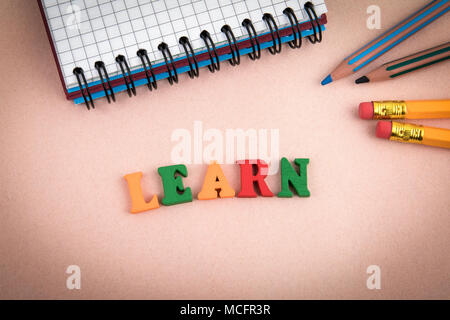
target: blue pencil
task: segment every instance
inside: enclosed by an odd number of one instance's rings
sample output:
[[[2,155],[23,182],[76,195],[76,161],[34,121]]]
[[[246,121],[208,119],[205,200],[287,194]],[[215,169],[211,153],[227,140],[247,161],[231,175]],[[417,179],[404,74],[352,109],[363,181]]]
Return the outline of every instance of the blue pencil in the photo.
[[[423,28],[447,13],[450,9],[450,0],[434,0],[426,6],[403,21],[363,47],[348,57],[332,72],[322,81],[322,86],[348,76],[358,71],[387,52],[391,49],[411,36]]]

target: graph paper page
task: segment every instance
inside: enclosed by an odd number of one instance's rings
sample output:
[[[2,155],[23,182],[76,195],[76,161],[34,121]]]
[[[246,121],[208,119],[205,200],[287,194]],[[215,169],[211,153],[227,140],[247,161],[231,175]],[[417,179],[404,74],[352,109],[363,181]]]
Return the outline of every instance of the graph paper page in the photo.
[[[240,25],[245,18],[251,19],[258,33],[268,31],[266,23],[261,19],[264,13],[271,13],[280,28],[290,25],[288,18],[281,12],[287,7],[292,7],[301,23],[309,20],[303,6],[309,0],[196,0],[192,1],[178,0],[41,0],[66,86],[69,89],[78,86],[73,70],[76,66],[83,68],[88,83],[99,79],[94,66],[96,61],[103,60],[110,76],[117,75],[120,70],[114,59],[120,53],[126,57],[132,70],[141,67],[141,63],[136,54],[138,49],[146,49],[153,64],[164,60],[162,55],[157,46],[163,41],[167,43],[174,57],[184,55],[184,49],[178,44],[179,37],[188,36],[195,51],[205,49],[204,41],[200,37],[201,30],[208,30],[215,44],[226,41],[226,35],[219,30],[225,23],[230,26],[237,39],[248,37],[247,31]],[[311,0],[318,17],[327,11],[324,0]]]

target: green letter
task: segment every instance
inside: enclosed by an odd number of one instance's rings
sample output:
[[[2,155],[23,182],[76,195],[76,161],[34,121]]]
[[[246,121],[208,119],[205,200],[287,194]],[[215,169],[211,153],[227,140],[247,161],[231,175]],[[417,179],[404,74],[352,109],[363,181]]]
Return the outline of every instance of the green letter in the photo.
[[[175,177],[175,174],[180,173],[183,177],[187,177],[187,169],[185,165],[175,165],[171,166],[162,167],[158,168],[158,172],[161,177],[163,185],[164,193],[164,197],[161,202],[166,206],[173,205],[192,201],[192,195],[191,190],[188,186],[185,190],[183,185],[182,178],[179,176]]]
[[[309,159],[295,159],[293,162],[299,166],[299,175],[286,158],[281,158],[281,185],[282,189],[278,196],[279,197],[291,198],[294,194],[289,190],[291,185],[300,197],[309,197],[310,193],[307,186],[307,166],[309,162]]]

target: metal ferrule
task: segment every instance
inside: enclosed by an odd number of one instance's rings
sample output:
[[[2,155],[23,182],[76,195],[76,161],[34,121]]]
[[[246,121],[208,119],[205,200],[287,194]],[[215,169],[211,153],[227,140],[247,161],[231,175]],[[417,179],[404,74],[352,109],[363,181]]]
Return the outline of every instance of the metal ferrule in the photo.
[[[392,122],[392,130],[390,140],[398,141],[403,142],[416,143],[421,144],[423,140],[424,136],[424,130],[423,126],[396,122]]]
[[[374,114],[373,118],[378,120],[383,119],[401,119],[405,118],[407,111],[406,101],[373,101],[374,110]]]

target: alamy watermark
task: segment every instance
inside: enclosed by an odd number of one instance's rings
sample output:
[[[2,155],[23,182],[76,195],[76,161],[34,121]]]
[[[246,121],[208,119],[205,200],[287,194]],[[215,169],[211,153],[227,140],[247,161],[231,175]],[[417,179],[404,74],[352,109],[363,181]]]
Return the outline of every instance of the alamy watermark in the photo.
[[[366,285],[369,290],[373,290],[375,289],[380,290],[381,288],[381,268],[377,265],[370,265],[369,267],[368,265],[366,272],[370,275],[366,281]]]
[[[81,30],[81,8],[78,4],[74,3],[67,5],[65,15],[66,13],[67,17],[64,22],[67,29],[72,30]]]
[[[66,274],[70,274],[69,275],[66,280],[66,285],[67,289],[72,290],[77,289],[77,290],[81,289],[81,270],[79,266],[77,265],[69,265],[66,270]]]
[[[202,121],[194,121],[192,130],[184,128],[179,128],[174,130],[171,135],[171,140],[174,144],[171,151],[171,160],[173,163],[196,164],[210,164],[213,160],[221,164],[234,164],[238,161],[249,159],[259,159],[265,161],[269,166],[269,175],[277,174],[279,167],[279,129],[229,129],[221,130],[214,128],[204,129]]]
[[[377,5],[371,5],[367,8],[366,12],[369,16],[366,21],[366,25],[369,30],[372,30],[377,29],[377,30],[381,29],[381,10],[379,6]]]

